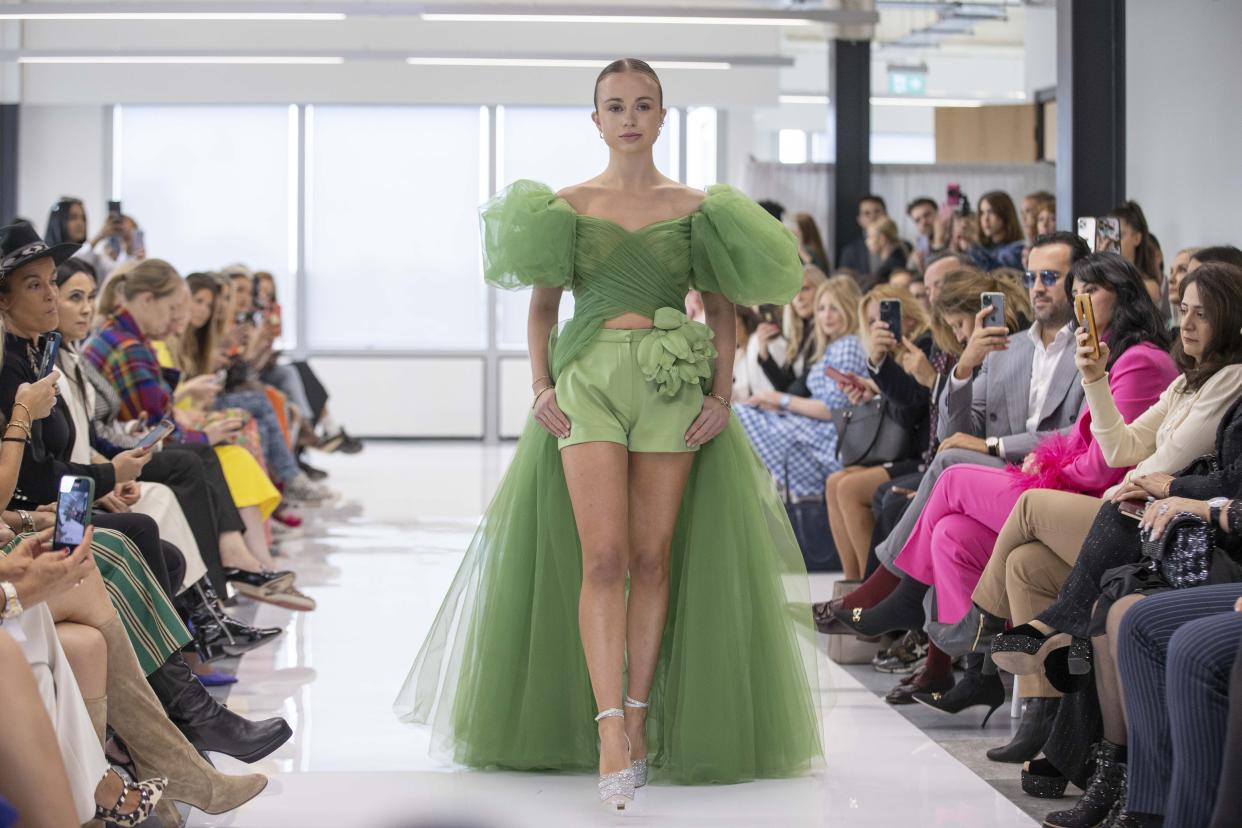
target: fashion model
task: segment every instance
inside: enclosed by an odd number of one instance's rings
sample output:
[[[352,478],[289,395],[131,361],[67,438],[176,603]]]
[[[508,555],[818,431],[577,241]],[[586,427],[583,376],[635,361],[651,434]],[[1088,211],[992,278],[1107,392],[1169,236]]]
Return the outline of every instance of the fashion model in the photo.
[[[534,287],[528,320],[534,406],[513,458],[394,707],[402,720],[434,724],[435,742],[468,766],[535,770],[599,768],[599,797],[610,810],[626,811],[648,778],[676,783],[734,782],[803,773],[820,754],[814,649],[805,568],[775,485],[730,411],[736,304],[787,303],[801,286],[803,270],[792,234],[755,203],[729,186],[712,186],[705,196],[660,175],[651,155],[665,116],[659,79],[646,63],[628,58],[609,65],[596,80],[594,121],[611,154],[607,170],[558,194],[538,183],[519,180],[482,208],[485,280],[502,288]],[[682,309],[688,290],[702,291],[708,325],[688,320]],[[564,289],[575,295],[575,316],[557,332],[557,310]]]

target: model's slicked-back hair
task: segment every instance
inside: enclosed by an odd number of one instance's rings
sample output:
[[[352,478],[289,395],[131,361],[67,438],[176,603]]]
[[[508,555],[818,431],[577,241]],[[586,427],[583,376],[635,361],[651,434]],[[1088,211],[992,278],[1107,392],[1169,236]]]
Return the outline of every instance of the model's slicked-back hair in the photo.
[[[662,85],[656,72],[647,62],[636,58],[624,58],[612,62],[602,70],[598,76],[595,84],[594,105],[598,110],[598,88],[601,82],[609,75],[630,72],[646,75],[654,81],[659,91],[659,106],[663,108],[663,96]]]

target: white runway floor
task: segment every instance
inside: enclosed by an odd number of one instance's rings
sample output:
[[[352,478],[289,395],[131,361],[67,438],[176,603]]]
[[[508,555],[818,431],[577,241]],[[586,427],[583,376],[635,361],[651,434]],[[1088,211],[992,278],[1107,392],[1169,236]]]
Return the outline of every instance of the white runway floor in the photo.
[[[257,615],[259,625],[288,625],[286,634],[276,643],[245,656],[228,704],[249,717],[283,714],[294,728],[294,739],[257,766],[272,778],[264,794],[233,814],[213,818],[194,811],[188,825],[251,828],[499,828],[632,824],[679,828],[683,826],[882,826],[886,828],[1003,828],[1036,824],[1005,798],[847,674],[823,659],[824,684],[835,699],[823,720],[827,768],[815,777],[714,787],[650,787],[639,791],[639,811],[625,819],[608,816],[596,802],[593,776],[486,773],[455,768],[429,756],[426,729],[397,723],[390,706],[511,450],[464,444],[371,444],[360,456],[320,458],[343,499],[308,522],[306,540],[285,542],[289,564],[299,571],[299,585],[320,603],[317,612],[296,616],[264,604]],[[219,766],[240,769],[240,764],[219,756]],[[815,582],[816,593],[829,591],[829,579]]]

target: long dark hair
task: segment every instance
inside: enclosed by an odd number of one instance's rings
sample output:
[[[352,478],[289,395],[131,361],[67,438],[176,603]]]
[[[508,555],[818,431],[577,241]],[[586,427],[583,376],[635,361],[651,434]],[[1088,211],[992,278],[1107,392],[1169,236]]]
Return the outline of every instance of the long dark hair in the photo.
[[[1078,261],[1071,267],[1070,274],[1075,284],[1092,284],[1104,287],[1115,294],[1111,320],[1107,330],[1110,355],[1108,365],[1109,369],[1129,347],[1146,342],[1166,352],[1170,345],[1170,335],[1165,324],[1145,287],[1143,277],[1136,267],[1115,252],[1093,253]]]
[[[1006,244],[1025,239],[1024,230],[1013,202],[1009,195],[1001,190],[987,192],[979,198],[980,210],[985,201],[1001,217],[1004,223],[1003,237],[999,243]],[[985,247],[996,243],[989,237],[985,242]]]
[[[1135,265],[1146,279],[1158,281],[1162,278],[1157,262],[1157,246],[1150,232],[1147,220],[1141,206],[1131,199],[1116,207],[1108,215],[1125,222],[1143,237],[1135,253]]]
[[[49,214],[47,229],[43,237],[45,242],[49,247],[64,243],[82,244],[88,239],[68,239],[67,227],[69,211],[72,206],[77,205],[82,209],[84,218],[86,214],[83,202],[79,199],[68,197],[62,197],[52,208]]]
[[[1182,297],[1191,285],[1197,285],[1203,312],[1212,330],[1211,342],[1205,344],[1202,358],[1197,361],[1185,354],[1180,338],[1173,348],[1174,359],[1187,378],[1186,392],[1197,391],[1218,371],[1225,366],[1242,362],[1242,269],[1221,263],[1206,263],[1186,276],[1182,283]]]

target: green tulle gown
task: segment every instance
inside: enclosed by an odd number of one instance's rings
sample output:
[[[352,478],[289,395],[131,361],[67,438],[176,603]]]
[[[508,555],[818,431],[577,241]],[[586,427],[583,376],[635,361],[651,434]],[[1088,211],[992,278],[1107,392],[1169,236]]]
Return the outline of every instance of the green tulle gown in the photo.
[[[734,417],[725,430],[698,452],[681,506],[672,546],[669,617],[649,702],[648,747],[653,782],[720,783],[800,774],[821,756],[816,665],[805,567],[775,486]],[[596,710],[578,630],[577,613],[581,576],[580,543],[555,438],[529,419],[508,470],[490,504],[394,707],[401,720],[433,724],[434,744],[468,767],[595,771],[598,765]],[[654,318],[660,308],[681,308],[688,288],[723,294],[737,304],[786,303],[801,288],[802,268],[791,233],[755,203],[729,186],[714,186],[696,213],[629,232],[610,221],[578,214],[542,184],[520,180],[483,207],[485,279],[501,288],[562,287],[575,293],[576,313],[555,338],[551,371],[555,378],[607,319],[632,311]],[[651,372],[698,381],[682,356],[693,322],[667,325]]]

